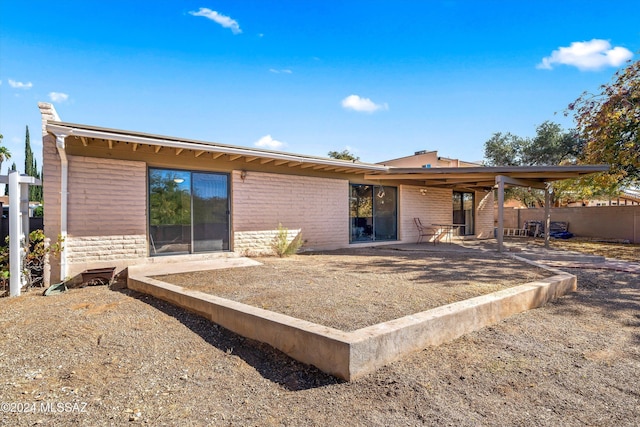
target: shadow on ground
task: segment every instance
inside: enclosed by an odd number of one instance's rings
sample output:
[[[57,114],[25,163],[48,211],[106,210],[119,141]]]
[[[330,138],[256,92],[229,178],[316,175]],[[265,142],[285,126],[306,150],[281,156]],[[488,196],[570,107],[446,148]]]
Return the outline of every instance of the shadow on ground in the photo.
[[[254,368],[265,378],[280,385],[290,391],[297,391],[311,389],[344,382],[344,381],[325,373],[314,367],[299,362],[267,344],[245,338],[226,329],[198,315],[148,295],[140,293],[125,288],[116,290],[151,306],[163,313],[176,319],[211,345],[221,351],[237,356]]]

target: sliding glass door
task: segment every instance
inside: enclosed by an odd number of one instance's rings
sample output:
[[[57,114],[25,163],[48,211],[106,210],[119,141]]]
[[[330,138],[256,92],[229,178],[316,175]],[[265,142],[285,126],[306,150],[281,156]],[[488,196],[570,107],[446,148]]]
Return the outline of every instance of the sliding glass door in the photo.
[[[371,185],[352,184],[350,188],[350,243],[373,241],[397,240],[397,189],[393,187],[387,187]]]
[[[462,224],[465,226],[458,227],[460,235],[474,235],[474,193],[470,192],[461,192],[453,191],[453,224]]]
[[[149,242],[151,255],[178,254],[229,250],[229,191],[227,174],[207,173],[165,169],[149,168]]]
[[[200,173],[192,173],[193,182],[192,186],[193,196],[193,240],[194,252],[204,252],[229,250],[229,217],[228,176],[224,174]]]

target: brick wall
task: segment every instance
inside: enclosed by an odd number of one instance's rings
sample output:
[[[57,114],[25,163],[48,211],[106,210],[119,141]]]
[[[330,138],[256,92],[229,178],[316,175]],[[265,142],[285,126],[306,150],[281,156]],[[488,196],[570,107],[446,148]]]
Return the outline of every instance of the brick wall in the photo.
[[[301,230],[304,242],[303,249],[328,249],[348,246],[349,242],[349,213],[348,208],[349,182],[346,180],[275,174],[249,171],[243,181],[238,170],[232,173],[233,197],[233,209],[234,251],[241,253],[247,251],[259,253],[271,251],[270,245],[279,222],[294,234],[294,230]]]
[[[433,223],[452,223],[452,191],[447,189],[429,188],[402,185],[400,189],[399,216],[400,228],[400,240],[404,243],[415,243],[418,238],[418,231],[414,222],[414,218],[420,218],[423,225],[428,226]],[[426,190],[424,196],[420,191],[421,189]]]
[[[126,262],[119,263],[115,261],[129,261],[147,256],[146,239],[146,164],[141,162],[69,156],[68,235],[66,244],[70,276],[76,274],[87,268],[99,267],[105,264],[126,265]]]
[[[494,222],[494,200],[493,191],[486,192],[475,192],[476,208],[476,225],[475,232],[477,238],[493,238]]]

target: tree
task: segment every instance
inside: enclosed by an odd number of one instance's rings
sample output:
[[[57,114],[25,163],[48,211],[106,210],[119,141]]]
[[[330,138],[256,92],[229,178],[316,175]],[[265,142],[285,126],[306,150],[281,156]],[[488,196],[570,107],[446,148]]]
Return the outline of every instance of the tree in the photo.
[[[583,145],[575,131],[564,131],[560,125],[546,120],[536,128],[536,135],[533,139],[520,137],[509,133],[504,134],[499,132],[494,134],[485,144],[485,157],[487,165],[496,166],[544,166],[574,163],[581,154]]]
[[[329,151],[328,153],[328,157],[335,159],[354,161],[358,161],[360,158],[351,153],[347,150],[346,149],[341,152],[335,151]]]
[[[3,162],[11,158],[11,154],[7,147],[0,145],[0,171]],[[3,135],[1,133],[0,136],[0,144],[2,144]]]
[[[508,133],[504,134],[499,132],[494,134],[485,144],[485,163],[491,166],[548,166],[575,163],[580,156],[584,145],[574,130],[564,131],[560,125],[549,120],[536,127],[536,136],[532,138],[524,138]],[[544,206],[544,193],[539,190],[516,187],[507,189],[505,193],[506,199],[516,199],[528,206],[535,205]],[[575,191],[574,187],[582,184],[575,182],[558,187],[554,192],[554,198],[565,197]]]
[[[13,162],[9,170],[12,171],[13,171],[17,170],[17,166],[16,166],[15,162]],[[8,185],[5,185],[5,191],[4,195],[7,196],[8,196]]]
[[[40,179],[41,175],[38,169],[37,164],[32,151],[30,143],[30,138],[29,129],[26,125],[25,148],[25,174]],[[34,186],[29,186],[29,200],[41,202],[42,200],[42,187],[33,185]]]
[[[625,68],[616,72],[611,83],[600,86],[600,93],[596,94],[585,92],[574,102],[569,105],[565,113],[573,112],[579,134],[585,140],[586,144],[581,161],[585,163],[605,163],[610,165],[610,172],[608,178],[603,179],[609,184],[618,182],[624,185],[633,185],[640,182],[640,61],[633,62],[629,61],[629,65]]]
[[[11,158],[11,154],[7,147],[1,145],[2,143],[3,136],[4,135],[0,134],[0,170],[1,172],[1,167],[3,162],[8,159]],[[5,185],[5,195],[9,194],[8,193],[8,185]]]

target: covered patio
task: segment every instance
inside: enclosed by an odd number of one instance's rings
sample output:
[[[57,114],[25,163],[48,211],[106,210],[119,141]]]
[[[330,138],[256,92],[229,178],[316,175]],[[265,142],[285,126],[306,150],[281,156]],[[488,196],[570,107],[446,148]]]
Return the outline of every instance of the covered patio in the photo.
[[[549,230],[551,219],[550,210],[552,187],[554,181],[576,178],[609,170],[609,165],[570,165],[566,166],[517,166],[495,167],[433,168],[390,168],[384,172],[375,172],[367,174],[364,178],[372,180],[382,179],[400,184],[422,186],[426,188],[446,188],[454,190],[482,191],[487,192],[497,189],[498,220],[497,227],[497,250],[501,253],[504,249],[504,190],[508,187],[515,186],[541,189],[545,190],[545,229]],[[545,247],[549,247],[549,233],[545,233]]]

